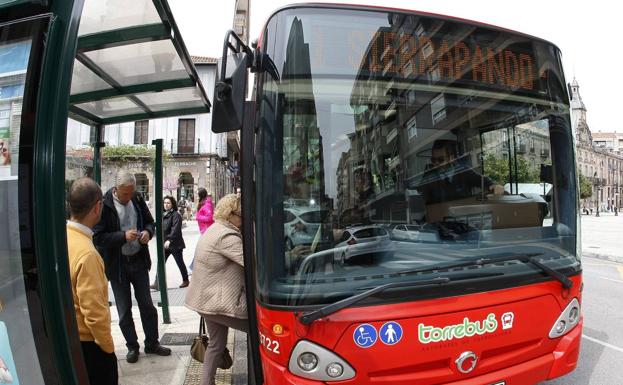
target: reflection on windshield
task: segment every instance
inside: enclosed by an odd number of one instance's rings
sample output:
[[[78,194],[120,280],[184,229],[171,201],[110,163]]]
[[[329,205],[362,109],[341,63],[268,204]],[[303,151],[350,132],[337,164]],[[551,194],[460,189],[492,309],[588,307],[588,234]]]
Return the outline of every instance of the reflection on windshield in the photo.
[[[504,247],[528,249],[554,259],[575,254],[575,181],[568,174],[573,165],[572,144],[563,86],[542,82],[563,79],[552,64],[559,62],[546,43],[495,31],[423,17],[365,12],[296,9],[281,13],[270,22],[267,31],[276,41],[266,49],[274,70],[264,73],[258,160],[258,229],[259,281],[267,300],[284,304],[323,303],[352,294],[356,281],[378,279],[386,283],[397,271],[487,254]],[[463,56],[485,51],[501,54],[469,61]],[[508,272],[526,269],[509,263]],[[537,68],[549,68],[541,74]]]

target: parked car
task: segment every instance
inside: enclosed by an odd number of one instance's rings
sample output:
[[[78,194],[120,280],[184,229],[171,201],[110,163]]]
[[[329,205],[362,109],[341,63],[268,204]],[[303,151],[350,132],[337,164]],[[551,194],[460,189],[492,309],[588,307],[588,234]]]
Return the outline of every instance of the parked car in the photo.
[[[333,243],[333,232],[328,225],[323,227],[323,224],[327,225],[329,210],[311,206],[284,207],[284,236],[286,259],[286,267],[290,272],[294,272],[298,267],[301,258],[310,253],[315,253],[332,247]]]
[[[401,224],[395,226],[392,230],[392,237],[396,240],[416,242],[436,242],[440,241],[439,236],[437,229],[432,229],[427,226],[408,224]]]
[[[284,208],[284,234],[286,250],[290,250],[299,245],[311,245],[315,238],[323,221],[329,213],[329,211],[318,207],[312,207],[299,206]]]
[[[359,226],[346,228],[335,246],[335,256],[344,264],[357,264],[374,263],[376,258],[393,254],[395,248],[389,233],[384,227],[375,225],[369,226]]]

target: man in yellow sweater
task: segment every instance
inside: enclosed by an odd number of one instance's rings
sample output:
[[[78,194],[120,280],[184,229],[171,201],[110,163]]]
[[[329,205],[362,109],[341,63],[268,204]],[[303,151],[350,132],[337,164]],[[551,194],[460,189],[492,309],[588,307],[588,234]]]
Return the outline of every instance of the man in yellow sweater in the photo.
[[[103,260],[93,245],[93,233],[91,228],[99,222],[102,209],[102,191],[96,182],[89,178],[80,178],[72,183],[69,193],[69,204],[70,218],[67,224],[67,238],[70,274],[74,305],[82,349],[89,379],[91,385],[118,385],[118,375],[117,360],[114,350],[114,345],[111,333],[111,320],[108,302],[108,285],[104,270]]]

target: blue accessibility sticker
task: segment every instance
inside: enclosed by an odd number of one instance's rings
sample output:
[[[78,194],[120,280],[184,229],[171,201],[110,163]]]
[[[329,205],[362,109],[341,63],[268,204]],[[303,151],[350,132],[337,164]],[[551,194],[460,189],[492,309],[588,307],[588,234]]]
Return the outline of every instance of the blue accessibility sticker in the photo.
[[[363,348],[368,348],[375,344],[378,338],[376,329],[372,325],[368,324],[360,324],[355,330],[353,335],[353,339],[356,345]]]
[[[379,331],[380,338],[383,343],[387,345],[393,345],[399,342],[402,338],[403,332],[401,325],[394,321],[390,321],[382,325]]]

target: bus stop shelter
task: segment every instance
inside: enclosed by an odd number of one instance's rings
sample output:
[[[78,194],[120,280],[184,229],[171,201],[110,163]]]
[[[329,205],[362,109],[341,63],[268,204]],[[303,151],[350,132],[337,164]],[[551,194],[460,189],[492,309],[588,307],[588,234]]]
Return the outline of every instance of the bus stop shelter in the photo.
[[[211,105],[179,32],[166,1],[139,0],[130,2],[109,0],[107,1],[85,1],[78,31],[77,45],[73,68],[68,112],[70,118],[93,127],[95,132],[93,171],[95,181],[101,182],[101,149],[104,145],[103,140],[105,125],[159,118],[194,114],[209,113]],[[169,323],[168,301],[165,281],[162,230],[157,232],[158,266],[164,322]],[[155,207],[162,207],[162,139],[157,139],[152,142],[156,147],[154,180],[155,194]],[[156,210],[156,224],[162,224],[162,210]]]

